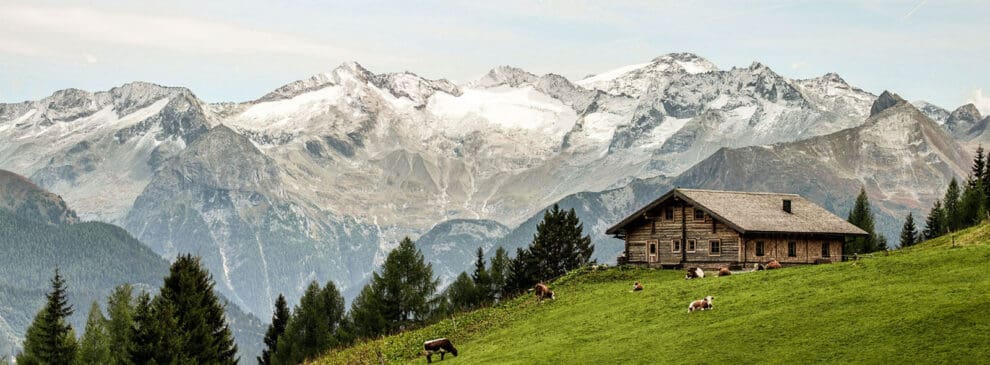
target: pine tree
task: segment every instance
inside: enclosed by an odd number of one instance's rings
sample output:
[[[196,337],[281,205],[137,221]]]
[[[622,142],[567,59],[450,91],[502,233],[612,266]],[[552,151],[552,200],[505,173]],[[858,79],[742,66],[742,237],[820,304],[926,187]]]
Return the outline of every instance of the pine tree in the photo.
[[[280,337],[284,332],[291,315],[286,301],[283,295],[280,293],[275,303],[275,307],[271,323],[266,332],[264,339],[265,348],[260,356],[256,357],[259,365],[268,365],[272,364],[272,354],[276,351],[278,342]]]
[[[370,338],[376,336],[385,332],[388,327],[388,322],[385,316],[385,309],[380,288],[369,284],[365,286],[352,303],[350,314],[351,319],[353,322],[356,336],[362,338]]]
[[[966,187],[963,191],[960,203],[960,208],[959,229],[974,225],[985,219],[987,215],[986,206],[986,198],[982,181],[971,176],[967,181]]]
[[[506,285],[509,274],[511,261],[506,250],[500,246],[496,250],[494,255],[491,260],[490,270],[493,289],[498,300],[502,300],[506,292]]]
[[[958,230],[962,227],[964,218],[961,213],[961,194],[957,180],[953,177],[948,187],[944,198],[942,202],[944,208],[947,231],[953,232]]]
[[[19,364],[31,364],[35,363],[56,365],[67,364],[72,364],[76,361],[78,353],[78,346],[73,328],[68,323],[68,317],[74,312],[67,299],[67,286],[58,269],[55,269],[55,277],[51,280],[52,290],[47,296],[47,301],[45,306],[38,314],[28,329],[24,345],[24,354],[18,358]]]
[[[180,354],[196,363],[233,364],[237,362],[237,347],[225,318],[224,308],[213,290],[214,284],[211,276],[201,264],[200,259],[189,255],[180,255],[172,265],[161,289],[158,310],[174,312],[179,331],[183,336],[180,346]]]
[[[549,280],[560,276],[571,270],[587,264],[590,260],[594,247],[591,243],[590,236],[583,236],[583,225],[578,219],[574,210],[562,211],[556,204],[545,212],[543,220],[537,225],[537,231],[531,244],[528,249],[528,263],[531,267],[526,268],[525,272],[535,272],[536,276],[528,278],[531,286],[534,282]]]
[[[494,299],[494,294],[492,290],[491,279],[484,257],[483,249],[480,246],[477,250],[477,258],[475,264],[475,269],[472,275],[475,293],[472,307],[482,306],[493,301]]]
[[[517,248],[516,255],[510,262],[510,268],[507,279],[505,290],[508,293],[518,294],[532,287],[537,281],[539,276],[537,259],[532,255],[528,249]]]
[[[976,151],[972,168],[971,169],[971,174],[975,181],[982,181],[986,178],[987,168],[987,162],[984,155],[984,150],[980,144]]]
[[[447,289],[446,295],[450,305],[450,309],[452,312],[468,310],[476,305],[476,288],[474,282],[466,272],[462,272]]]
[[[150,295],[146,292],[142,292],[138,297],[133,319],[134,328],[130,331],[133,335],[132,344],[128,352],[129,356],[129,363],[136,364],[147,364],[152,363],[159,352],[159,345],[161,336],[158,332],[158,328],[152,308]]]
[[[334,339],[335,330],[343,316],[343,302],[338,293],[326,295],[315,280],[307,288],[287,325],[274,357],[274,363],[281,364],[295,364],[319,354],[328,349],[335,344]],[[328,283],[326,288],[336,291],[332,283]]]
[[[901,232],[900,241],[900,247],[904,248],[914,246],[917,242],[918,233],[914,221],[912,213],[909,212],[906,218]]]
[[[885,249],[885,241],[879,240],[878,236],[875,232],[874,219],[868,197],[864,188],[862,188],[856,200],[854,207],[850,212],[848,217],[848,221],[866,232],[868,236],[862,237],[857,237],[846,243],[843,251],[847,254],[864,253]]]
[[[923,232],[923,236],[925,240],[933,239],[946,233],[945,223],[945,215],[940,200],[936,200],[933,204],[933,206],[928,215],[926,222],[925,228]]]
[[[380,272],[373,273],[372,279],[355,301],[352,311],[355,324],[365,334],[376,335],[386,333],[393,333],[411,324],[421,323],[432,316],[431,311],[435,305],[435,297],[438,279],[434,278],[431,264],[426,263],[423,255],[408,237],[400,242],[399,246],[388,254]],[[365,305],[372,306],[368,308],[361,308]],[[384,324],[378,321],[384,319]]]
[[[135,308],[133,298],[133,289],[128,283],[120,286],[116,287],[108,299],[107,307],[109,318],[106,326],[108,331],[110,347],[112,349],[110,363],[117,365],[130,364],[130,353],[134,346],[133,337]]]
[[[94,301],[91,307],[87,321],[84,334],[80,342],[79,361],[80,364],[86,364],[103,365],[111,363],[110,335],[107,326],[107,320],[103,315],[102,311],[98,303]]]

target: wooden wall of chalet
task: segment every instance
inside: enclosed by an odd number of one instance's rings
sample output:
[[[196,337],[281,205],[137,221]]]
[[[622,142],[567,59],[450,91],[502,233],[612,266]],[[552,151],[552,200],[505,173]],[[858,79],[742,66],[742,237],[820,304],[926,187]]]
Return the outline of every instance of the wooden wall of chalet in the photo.
[[[674,204],[660,206],[647,213],[647,217],[641,217],[627,227],[626,240],[628,247],[628,262],[636,264],[647,264],[652,266],[680,264],[683,253],[674,251],[672,241],[682,237],[681,214],[681,207]],[[716,220],[713,225],[713,218],[705,213],[704,220],[696,220],[693,207],[687,206],[684,210],[686,217],[687,239],[682,241],[683,249],[688,247],[688,240],[696,240],[695,250],[686,252],[687,261],[702,267],[713,267],[734,264],[741,262],[740,237],[738,233],[723,223]],[[709,247],[709,240],[719,240],[721,248],[721,254],[710,254]],[[651,260],[649,252],[650,244],[654,240],[657,244],[656,261]],[[673,209],[673,218],[669,219],[665,212],[668,207]]]
[[[753,263],[765,263],[775,259],[785,265],[790,264],[797,264],[831,262],[840,262],[842,257],[842,240],[830,237],[790,238],[781,237],[753,236],[755,237],[746,237],[745,242],[744,262],[748,264]],[[829,257],[822,257],[822,243],[829,243]],[[764,256],[756,256],[759,241],[764,241]],[[789,256],[789,242],[795,242],[796,252],[794,256]]]

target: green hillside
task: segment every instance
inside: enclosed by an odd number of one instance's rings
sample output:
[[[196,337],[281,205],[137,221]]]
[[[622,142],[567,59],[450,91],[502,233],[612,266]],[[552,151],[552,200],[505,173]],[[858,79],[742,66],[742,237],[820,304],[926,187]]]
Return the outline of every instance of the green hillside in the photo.
[[[559,300],[538,305],[530,295],[503,304],[458,316],[429,327],[362,344],[327,355],[316,363],[378,363],[377,351],[390,363],[426,362],[418,353],[424,340],[439,337],[450,337],[460,352],[460,358],[448,357],[442,364],[533,363],[797,363],[820,362],[855,363],[907,363],[990,362],[990,286],[990,225],[981,225],[955,234],[955,248],[948,236],[918,246],[852,262],[748,273],[686,281],[680,271],[611,268],[603,272],[575,272],[553,284]],[[687,314],[688,301],[713,294],[715,310]],[[634,293],[629,290],[635,280],[643,282],[647,290]]]

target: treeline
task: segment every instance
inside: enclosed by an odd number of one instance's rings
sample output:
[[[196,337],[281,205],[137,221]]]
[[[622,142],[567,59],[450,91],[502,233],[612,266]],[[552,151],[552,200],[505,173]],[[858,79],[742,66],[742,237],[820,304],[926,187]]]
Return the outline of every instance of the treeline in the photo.
[[[935,201],[925,220],[925,228],[919,232],[913,216],[910,212],[905,219],[900,238],[900,247],[909,247],[923,241],[931,239],[975,225],[988,218],[988,207],[990,207],[990,165],[988,161],[990,154],[985,154],[983,149],[980,145],[976,151],[971,171],[961,187],[956,178],[952,178],[942,199]]]
[[[297,364],[338,347],[349,345],[357,340],[391,334],[437,321],[453,313],[490,304],[524,292],[537,282],[549,280],[588,263],[594,248],[589,237],[582,234],[583,228],[574,211],[562,211],[555,205],[546,212],[529,247],[517,249],[516,258],[509,258],[505,249],[499,247],[487,265],[481,248],[472,274],[461,273],[444,293],[436,293],[439,280],[434,277],[431,264],[426,263],[423,255],[408,238],[401,241],[398,247],[389,253],[383,264],[353,302],[349,311],[345,313],[343,297],[331,281],[321,287],[317,282],[311,283],[297,306],[290,311],[282,294],[276,300],[274,314],[264,340],[266,348],[258,359],[259,364]]]
[[[214,282],[198,258],[183,254],[173,263],[157,295],[153,297],[147,292],[136,294],[130,285],[117,286],[107,300],[107,317],[96,302],[92,304],[82,338],[78,340],[68,318],[74,311],[67,298],[67,283],[57,268],[44,306],[27,330],[23,352],[16,357],[18,364],[50,364],[54,365],[85,364],[237,364],[237,347],[225,318],[224,308],[213,290]]]

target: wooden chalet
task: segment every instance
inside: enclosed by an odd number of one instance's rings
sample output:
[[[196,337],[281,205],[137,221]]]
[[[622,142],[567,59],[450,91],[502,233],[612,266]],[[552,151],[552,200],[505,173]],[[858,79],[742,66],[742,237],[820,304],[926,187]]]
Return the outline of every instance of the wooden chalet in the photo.
[[[793,194],[739,192],[675,188],[610,228],[605,232],[625,241],[625,251],[619,258],[619,263],[656,267],[699,267],[711,269],[726,266],[736,268],[777,260],[783,265],[811,264],[841,261],[843,244],[847,238],[866,235],[864,231],[801,196]]]

